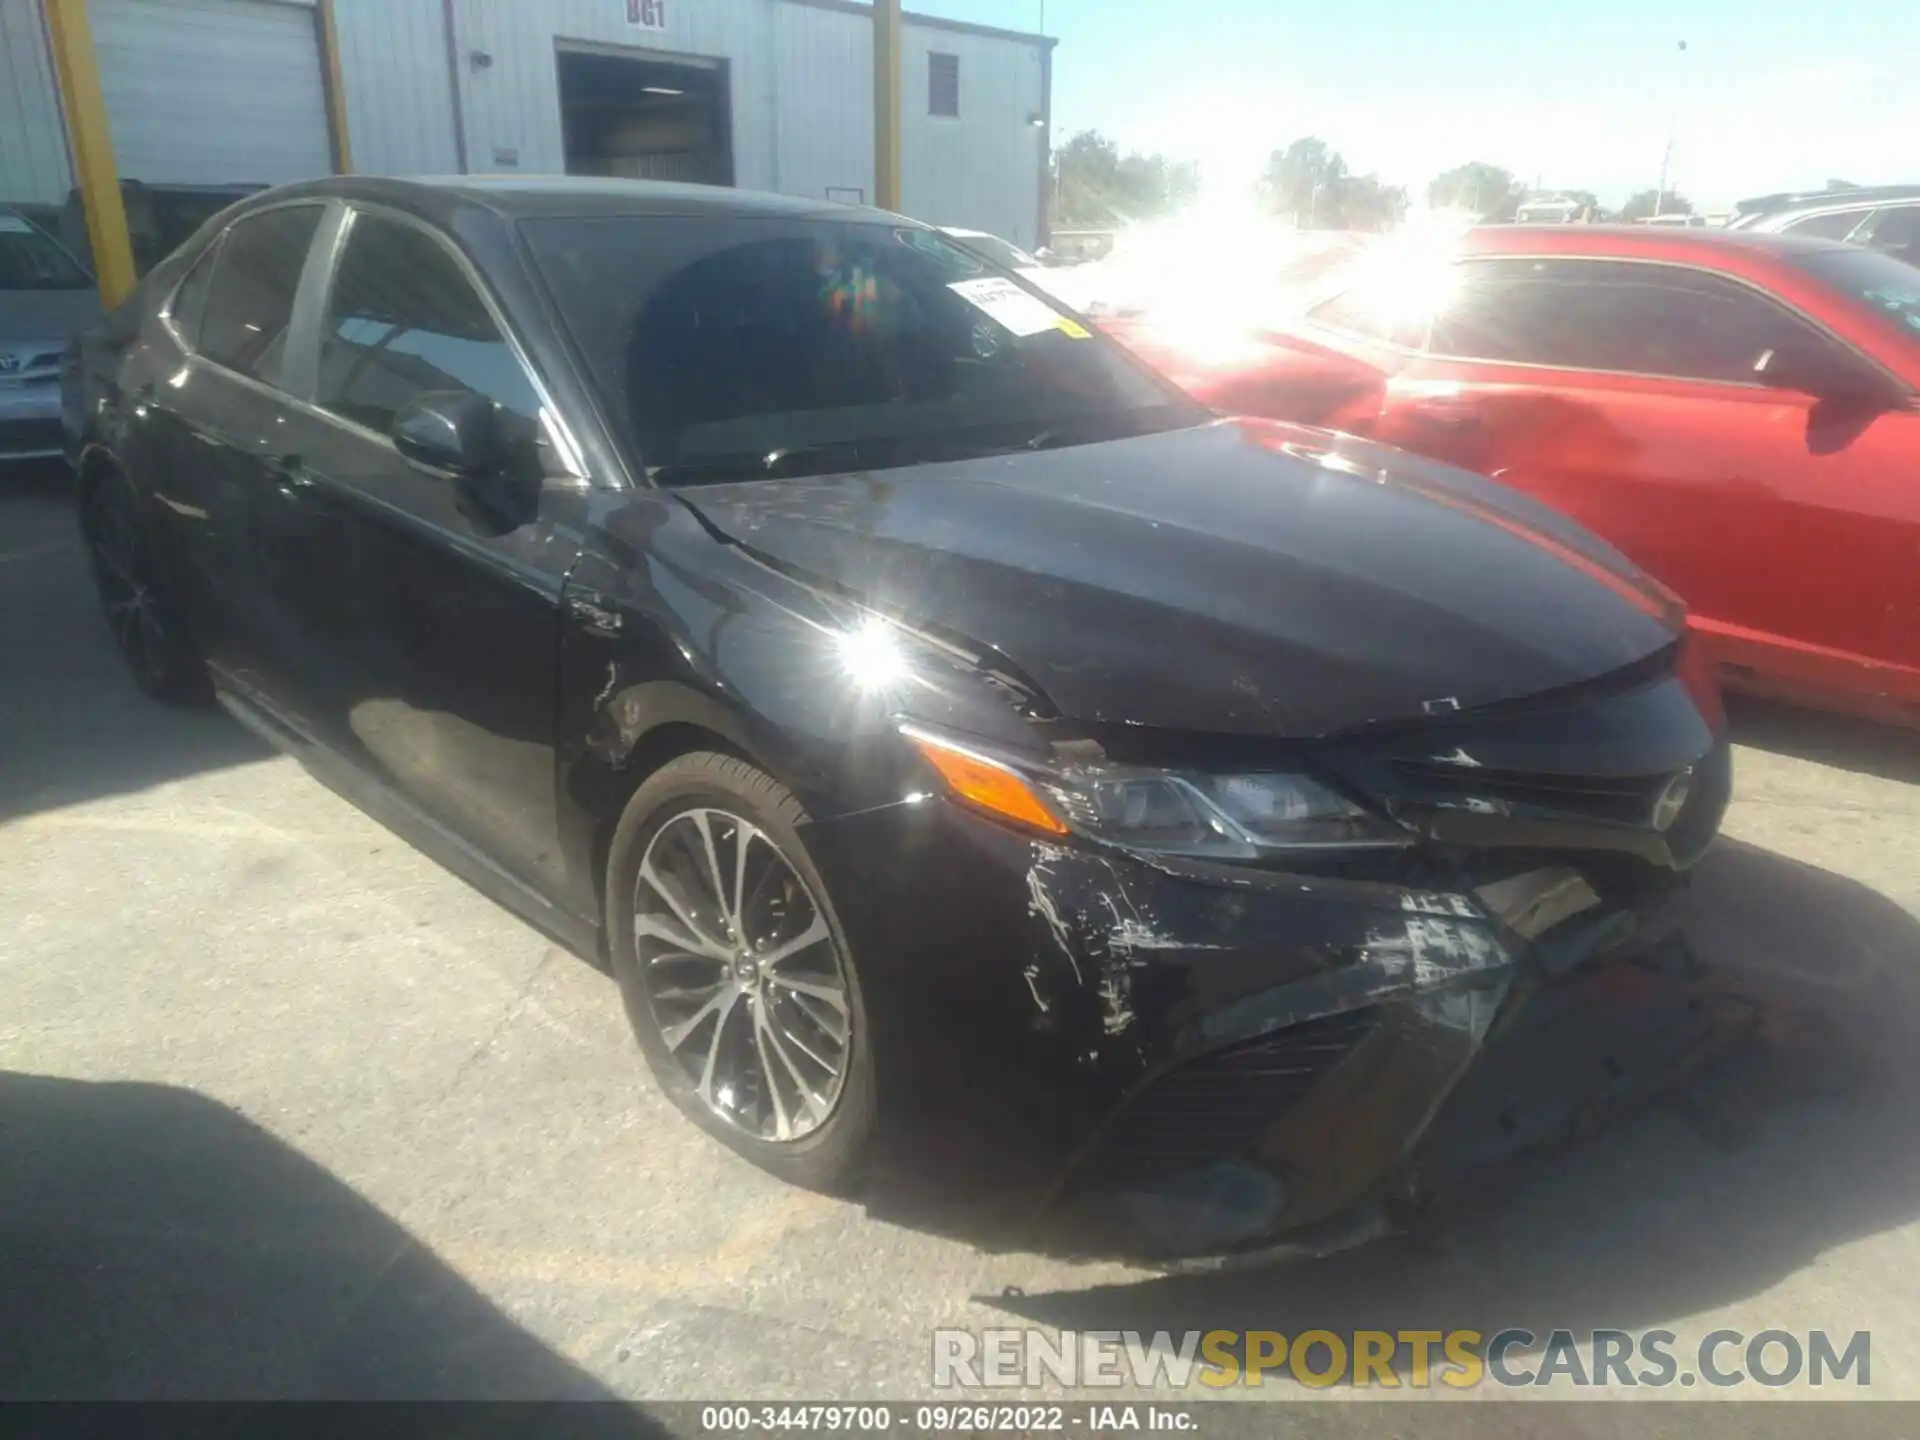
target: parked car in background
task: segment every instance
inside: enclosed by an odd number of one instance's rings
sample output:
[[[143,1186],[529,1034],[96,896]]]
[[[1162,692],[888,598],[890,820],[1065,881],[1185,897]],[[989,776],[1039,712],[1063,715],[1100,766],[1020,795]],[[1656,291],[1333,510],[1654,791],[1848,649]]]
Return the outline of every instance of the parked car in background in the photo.
[[[62,452],[60,369],[68,345],[99,318],[100,307],[93,277],[56,240],[14,210],[0,207],[0,460],[58,457]]]
[[[1086,281],[1070,267],[1049,266],[1038,257],[999,237],[980,231],[947,227],[940,232],[967,250],[999,269],[1015,274],[1057,299],[1077,309],[1084,308]]]
[[[194,234],[204,222],[235,201],[260,192],[265,186],[255,183],[207,184],[153,184],[135,179],[122,179],[120,188],[136,275],[143,275]],[[94,270],[90,239],[78,190],[71,192],[48,226],[67,249]]]
[[[1837,240],[1878,250],[1920,267],[1920,186],[1899,186],[1772,197],[1746,203],[1734,226],[1753,233],[1777,233]]]
[[[1519,206],[1514,217],[1514,224],[1552,224],[1587,223],[1593,219],[1593,206],[1585,200],[1565,197],[1527,201]]]
[[[846,1186],[890,1136],[985,1157],[1081,1251],[1235,1254],[1407,1199],[1457,1156],[1563,1132],[1629,1083],[1544,1037],[1602,1004],[1629,1029],[1619,1051],[1636,1067],[1660,1051],[1640,1009],[1675,887],[1718,828],[1731,773],[1722,716],[1669,596],[1570,521],[1483,479],[1372,443],[1274,423],[1220,421],[1077,319],[935,231],[878,212],[711,187],[498,178],[416,182],[338,178],[267,193],[160,266],[84,345],[69,407],[84,532],[111,629],[140,685],[175,700],[206,692],[618,979],[639,1045],[665,1093],[695,1123],[762,1167],[805,1185]],[[1513,1053],[1573,1056],[1520,1094],[1475,1089]]]
[[[943,227],[941,232],[961,245],[997,267],[1036,278],[1046,268],[1040,259],[1010,242],[983,231],[950,227]]]
[[[1223,409],[1305,422],[1362,434],[1475,470],[1545,501],[1604,537],[1687,600],[1695,626],[1729,685],[1914,724],[1920,713],[1920,271],[1874,251],[1790,235],[1648,227],[1571,226],[1477,228],[1445,251],[1405,250],[1349,272],[1344,287],[1291,325],[1241,337],[1237,347],[1208,353],[1181,347],[1177,332],[1144,324],[1121,328],[1122,337],[1197,396]]]

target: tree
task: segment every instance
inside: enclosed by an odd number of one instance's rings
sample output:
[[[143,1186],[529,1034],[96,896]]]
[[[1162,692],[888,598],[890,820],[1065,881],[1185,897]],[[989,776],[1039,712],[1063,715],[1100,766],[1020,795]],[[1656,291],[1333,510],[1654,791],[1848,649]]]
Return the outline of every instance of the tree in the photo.
[[[1428,186],[1428,200],[1432,207],[1465,209],[1485,219],[1499,221],[1512,220],[1523,193],[1509,170],[1488,163],[1475,161],[1454,168],[1436,177]]]
[[[1343,178],[1334,191],[1339,225],[1343,228],[1364,231],[1383,231],[1397,226],[1405,216],[1408,201],[1403,187],[1385,185],[1374,175]]]
[[[1307,227],[1323,224],[1327,218],[1321,211],[1347,176],[1347,167],[1343,158],[1319,137],[1307,137],[1293,141],[1285,150],[1272,151],[1259,187],[1270,212],[1291,216],[1296,224]]]
[[[1159,154],[1121,153],[1117,145],[1096,131],[1086,130],[1073,135],[1054,154],[1055,213],[1052,218],[1055,226],[1105,226],[1164,215],[1190,201],[1199,191],[1199,171],[1195,161],[1170,160]]]
[[[1622,207],[1616,218],[1624,222],[1638,221],[1659,214],[1693,214],[1693,206],[1685,197],[1673,190],[1658,192],[1652,188],[1635,193]]]
[[[1394,226],[1404,215],[1407,200],[1403,188],[1385,185],[1376,175],[1353,176],[1342,156],[1317,137],[1304,137],[1282,150],[1273,150],[1256,189],[1264,208],[1271,213],[1286,216],[1301,228],[1382,230]]]

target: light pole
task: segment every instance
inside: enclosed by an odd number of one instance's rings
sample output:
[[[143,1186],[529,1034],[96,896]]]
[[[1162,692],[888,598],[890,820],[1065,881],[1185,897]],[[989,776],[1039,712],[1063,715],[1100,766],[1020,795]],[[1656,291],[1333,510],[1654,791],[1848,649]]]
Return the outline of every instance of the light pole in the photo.
[[[1684,78],[1683,74],[1677,74],[1668,130],[1662,159],[1653,214],[1656,218],[1661,215],[1667,190],[1670,164],[1676,136],[1680,105],[1680,98]],[[1687,50],[1687,42],[1681,39],[1678,43],[1678,54],[1684,54]],[[1684,62],[1676,62],[1677,69]]]

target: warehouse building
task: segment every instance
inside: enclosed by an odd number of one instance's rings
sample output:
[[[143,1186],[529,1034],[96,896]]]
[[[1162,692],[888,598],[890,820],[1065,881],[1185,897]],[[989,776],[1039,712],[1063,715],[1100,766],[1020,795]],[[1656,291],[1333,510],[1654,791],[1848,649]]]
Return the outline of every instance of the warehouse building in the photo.
[[[116,168],[122,179],[178,190],[280,183],[341,170],[398,174],[575,172],[728,184],[862,204],[875,201],[873,11],[850,0],[84,0]],[[1045,37],[908,14],[901,33],[901,210],[932,223],[985,229],[1030,247],[1043,241],[1051,44]],[[73,165],[42,0],[0,0],[0,200],[58,206],[73,192]]]

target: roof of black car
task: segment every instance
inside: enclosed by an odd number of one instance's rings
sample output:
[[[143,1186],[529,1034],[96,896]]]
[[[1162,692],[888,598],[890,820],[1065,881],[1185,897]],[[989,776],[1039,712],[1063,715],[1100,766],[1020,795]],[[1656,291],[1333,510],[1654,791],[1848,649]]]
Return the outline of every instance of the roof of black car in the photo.
[[[708,185],[557,175],[466,175],[406,177],[331,177],[301,187],[317,192],[435,210],[463,201],[510,217],[646,215],[822,216],[843,219],[895,219],[878,210],[823,200]]]

